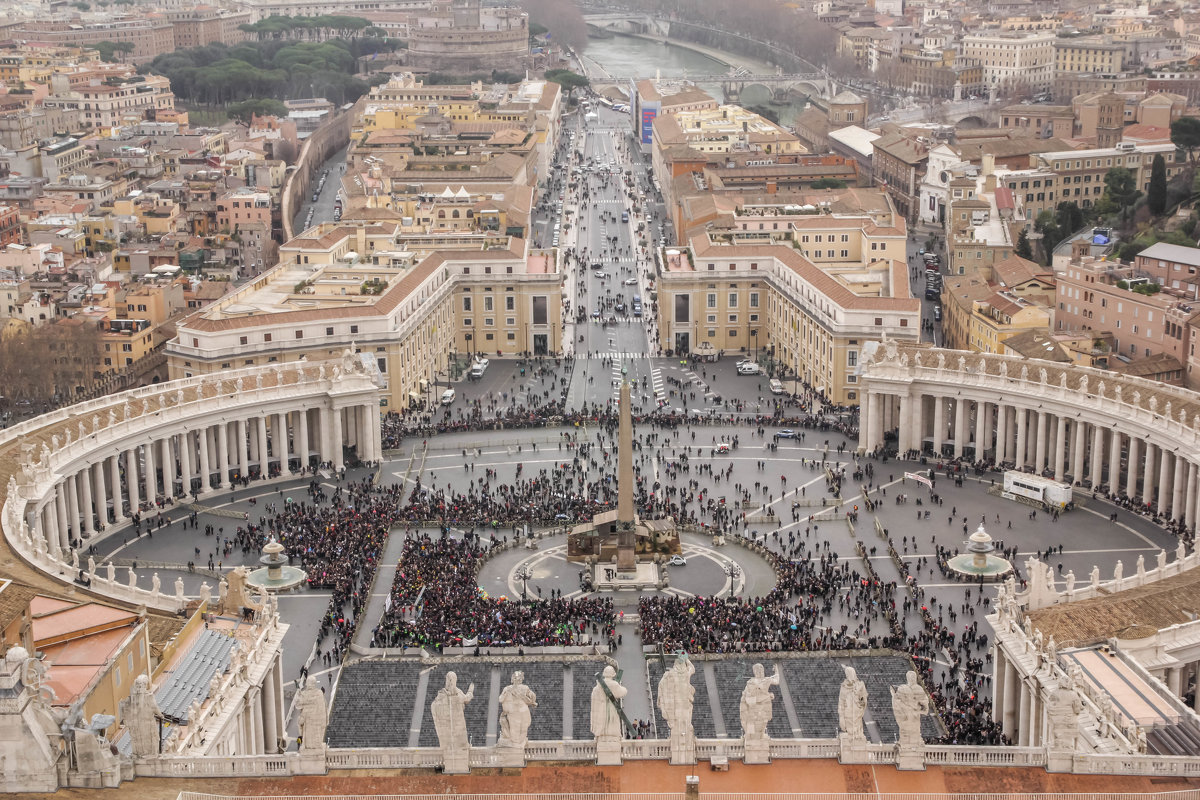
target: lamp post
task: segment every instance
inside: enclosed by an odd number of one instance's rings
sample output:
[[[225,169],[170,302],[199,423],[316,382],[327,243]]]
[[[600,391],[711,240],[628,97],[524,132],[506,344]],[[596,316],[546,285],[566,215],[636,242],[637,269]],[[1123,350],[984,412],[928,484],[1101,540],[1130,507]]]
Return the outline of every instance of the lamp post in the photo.
[[[527,593],[527,581],[533,577],[533,571],[529,565],[523,564],[518,567],[513,576],[522,581],[522,598],[523,602],[527,602],[528,598]]]
[[[730,589],[729,594],[733,596],[733,590],[734,582],[742,573],[740,566],[734,562],[730,561],[723,564],[722,571],[729,580]]]
[[[750,333],[753,343],[754,359],[757,363],[757,345],[758,329],[752,329]]]

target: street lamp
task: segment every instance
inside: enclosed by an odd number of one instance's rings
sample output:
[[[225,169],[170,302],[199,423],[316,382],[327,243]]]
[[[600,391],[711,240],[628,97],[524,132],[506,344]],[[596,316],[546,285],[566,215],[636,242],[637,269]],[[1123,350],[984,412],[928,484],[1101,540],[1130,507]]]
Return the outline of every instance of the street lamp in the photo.
[[[730,588],[730,596],[734,595],[733,586],[734,588],[734,582],[742,573],[740,566],[734,562],[730,561],[723,564],[722,571],[729,580]]]
[[[533,570],[528,564],[519,565],[514,574],[514,577],[522,581],[522,596],[523,602],[527,602],[528,598],[527,593],[527,581],[533,577]]]
[[[754,360],[757,361],[757,343],[758,329],[753,329],[750,333],[753,343],[754,356]]]

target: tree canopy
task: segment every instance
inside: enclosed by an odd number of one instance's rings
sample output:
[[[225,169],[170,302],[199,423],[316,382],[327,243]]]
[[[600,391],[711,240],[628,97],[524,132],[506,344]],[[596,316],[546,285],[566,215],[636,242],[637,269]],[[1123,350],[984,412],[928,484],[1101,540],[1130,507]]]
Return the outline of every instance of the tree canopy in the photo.
[[[239,30],[256,34],[259,41],[267,39],[324,39],[336,37],[346,38],[355,36],[372,26],[370,21],[364,18],[344,15],[321,15],[313,17],[295,17],[274,15],[253,23],[241,24]]]
[[[1167,205],[1167,182],[1165,161],[1161,154],[1156,154],[1152,162],[1151,175],[1147,192],[1147,204],[1150,211],[1156,215],[1162,214]]]
[[[358,56],[388,49],[388,45],[377,39],[361,38],[356,40],[330,39],[322,42],[294,41],[243,42],[231,48],[219,43],[160,55],[153,60],[146,70],[169,77],[174,94],[186,102],[220,105],[262,98],[288,99],[319,96],[339,104],[353,101],[368,91],[368,83],[354,75]]]
[[[1200,149],[1200,118],[1194,117],[1182,117],[1172,121],[1170,127],[1172,144],[1187,153],[1189,162],[1194,164],[1196,156],[1196,151]]]

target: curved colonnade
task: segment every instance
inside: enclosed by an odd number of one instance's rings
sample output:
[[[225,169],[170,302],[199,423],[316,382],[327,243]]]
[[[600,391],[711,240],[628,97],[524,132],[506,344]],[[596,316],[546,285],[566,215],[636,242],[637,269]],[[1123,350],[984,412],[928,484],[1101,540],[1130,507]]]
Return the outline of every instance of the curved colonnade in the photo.
[[[985,459],[1093,490],[1127,496],[1157,514],[1189,529],[1196,527],[1198,470],[1200,466],[1200,395],[1186,389],[1091,368],[1028,360],[1018,357],[945,350],[886,341],[865,354],[860,380],[859,452],[871,453],[883,448],[887,434],[894,434],[900,454],[919,451],[947,458]]]
[[[154,511],[159,498],[198,498],[227,489],[241,477],[283,474],[319,463],[340,470],[351,447],[362,461],[376,461],[382,456],[379,400],[383,383],[372,358],[346,353],[342,358],[323,362],[294,362],[266,368],[256,367],[179,380],[123,392],[54,411],[5,430],[0,435],[0,484],[7,487],[0,519],[9,547],[40,571],[70,582],[79,575],[79,550],[107,529],[127,523],[135,511]],[[91,563],[87,567],[92,590],[119,600],[173,613],[185,605],[181,585],[170,597],[136,586],[132,570],[127,585],[97,574]]]

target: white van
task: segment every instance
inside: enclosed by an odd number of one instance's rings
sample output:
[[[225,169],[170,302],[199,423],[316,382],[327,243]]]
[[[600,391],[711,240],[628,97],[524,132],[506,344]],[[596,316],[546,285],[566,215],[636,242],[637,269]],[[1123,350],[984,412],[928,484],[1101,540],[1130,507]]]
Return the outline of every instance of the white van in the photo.
[[[451,405],[455,399],[456,395],[455,389],[451,388],[447,388],[441,395],[441,405]]]
[[[784,387],[781,381],[777,379],[770,379],[769,385],[771,393],[776,394],[784,394]]]
[[[756,375],[760,374],[760,368],[757,363],[750,361],[745,361],[737,364],[737,373],[740,375]]]
[[[482,378],[489,364],[488,359],[479,359],[472,366],[469,373],[469,377],[474,380]]]

